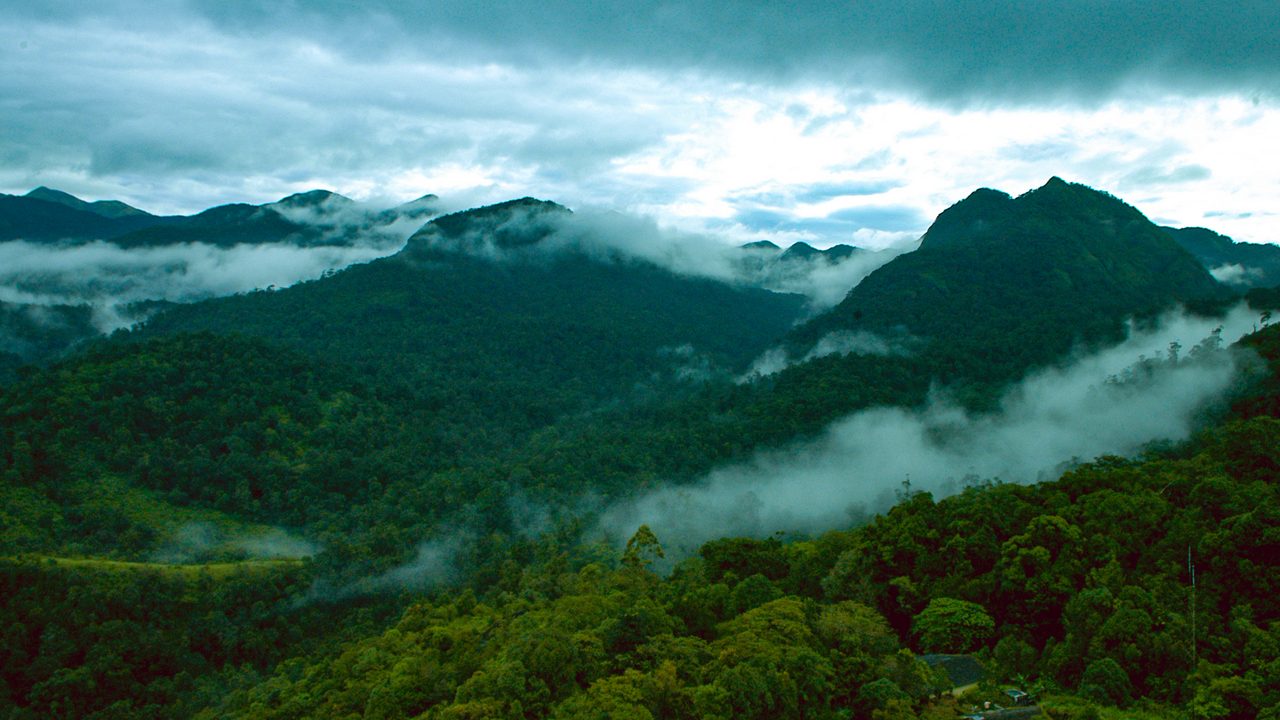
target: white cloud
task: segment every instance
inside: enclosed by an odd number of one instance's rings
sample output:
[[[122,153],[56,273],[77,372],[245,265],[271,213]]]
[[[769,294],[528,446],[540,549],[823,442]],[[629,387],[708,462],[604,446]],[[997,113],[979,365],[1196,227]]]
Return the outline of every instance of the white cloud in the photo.
[[[760,232],[827,245],[870,233],[919,234],[937,213],[981,185],[1020,193],[1055,175],[1115,192],[1164,223],[1210,226],[1243,241],[1280,241],[1280,222],[1269,208],[1280,184],[1280,166],[1256,159],[1280,155],[1280,124],[1272,55],[1210,40],[1256,36],[1257,9],[1216,10],[1194,37],[1173,30],[1174,13],[1154,10],[1172,47],[1231,47],[1237,56],[1167,55],[1119,40],[1126,16],[1087,26],[1073,63],[1036,67],[1037,40],[1008,36],[975,63],[975,43],[988,41],[999,7],[977,15],[945,4],[921,15],[920,22],[982,28],[973,38],[929,44],[899,27],[901,11],[874,4],[863,9],[869,23],[835,33],[823,22],[846,11],[815,4],[780,17],[689,5],[686,33],[662,38],[604,15],[558,5],[533,16],[504,5],[480,28],[463,19],[487,12],[477,7],[343,6],[294,7],[293,18],[251,6],[175,5],[140,15],[129,2],[21,13],[0,24],[0,151],[0,190],[21,193],[41,183],[93,198],[115,197],[155,212],[190,212],[228,201],[262,202],[320,185],[360,198],[438,193],[455,208],[535,194],[573,207],[598,206],[649,214],[683,230],[735,226],[737,214],[762,207],[785,215],[792,227]],[[859,208],[913,209],[917,227],[877,225],[877,219],[829,224],[832,214]],[[803,187],[844,184],[885,188],[871,195],[802,197]],[[1020,13],[1020,20],[1052,37],[1070,9]],[[658,7],[636,8],[660,28],[674,21]],[[1048,89],[1028,95],[1028,72]],[[745,54],[745,38],[771,39]],[[609,27],[607,43],[589,28]],[[1126,51],[1093,54],[1086,46]],[[732,42],[724,26],[745,33]]]
[[[923,409],[875,408],[861,411],[832,424],[820,439],[782,451],[761,452],[749,461],[718,468],[693,485],[661,489],[616,505],[602,514],[601,527],[623,539],[641,524],[648,524],[668,547],[690,552],[707,539],[729,535],[767,535],[778,530],[812,532],[846,526],[865,509],[882,510],[893,503],[893,492],[909,479],[912,488],[944,495],[957,491],[966,477],[1026,483],[1054,477],[1065,463],[1090,460],[1104,454],[1132,454],[1153,440],[1187,438],[1200,411],[1230,388],[1236,372],[1232,359],[1224,354],[1217,361],[1159,369],[1146,382],[1128,386],[1110,386],[1106,381],[1142,357],[1163,357],[1170,342],[1179,341],[1187,351],[1220,324],[1229,343],[1251,328],[1254,315],[1241,307],[1222,322],[1179,315],[1166,318],[1157,329],[1136,331],[1120,345],[1076,360],[1066,368],[1034,373],[1006,393],[997,413],[972,416],[939,397]]]
[[[326,271],[385,256],[397,250],[400,244],[350,247],[336,246],[304,248],[286,244],[244,245],[222,248],[204,244],[187,244],[127,249],[101,241],[75,246],[59,246],[15,241],[0,244],[0,301],[28,305],[92,305],[95,309],[95,321],[104,332],[131,324],[137,319],[122,313],[120,306],[143,300],[165,300],[186,302],[270,287],[285,287],[306,279],[318,278]]]
[[[1239,264],[1226,264],[1210,269],[1211,275],[1220,282],[1227,284],[1242,285],[1246,286],[1250,285],[1251,281],[1260,277],[1264,274],[1261,270],[1254,268],[1247,268]]]

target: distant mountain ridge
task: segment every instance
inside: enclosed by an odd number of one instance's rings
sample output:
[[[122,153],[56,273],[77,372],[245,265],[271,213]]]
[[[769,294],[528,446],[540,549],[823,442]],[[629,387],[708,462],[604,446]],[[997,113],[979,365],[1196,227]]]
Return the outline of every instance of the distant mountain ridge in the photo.
[[[107,200],[88,202],[67,193],[44,186],[40,186],[27,193],[24,197],[58,203],[79,210],[90,212],[107,218],[140,217],[145,216],[154,218],[151,214],[116,200]]]
[[[139,215],[126,214],[113,216],[101,214],[102,207],[84,207],[91,205],[65,194],[54,195],[58,191],[47,191],[35,197],[27,196],[0,195],[0,241],[16,240],[20,239],[34,242],[103,240],[112,238],[162,222],[162,218],[145,214]],[[79,201],[80,206],[69,202],[66,198]]]
[[[928,339],[934,344],[929,352],[956,356],[956,363],[987,363],[990,371],[1015,376],[1024,368],[1061,358],[1074,344],[1116,338],[1126,318],[1148,316],[1179,303],[1219,303],[1234,294],[1213,278],[1200,262],[1136,209],[1109,194],[1053,177],[1043,186],[1016,198],[995,189],[980,189],[941,213],[923,237],[919,250],[896,257],[853,288],[839,305],[793,332],[792,344],[804,347],[835,331],[863,331]]]
[[[1174,228],[1165,226],[1163,229],[1181,246],[1197,258],[1215,277],[1225,284],[1246,288],[1268,288],[1280,285],[1280,245],[1239,242],[1209,229],[1198,227]]]
[[[351,245],[363,231],[385,227],[404,219],[422,220],[439,212],[438,197],[429,194],[396,207],[378,211],[364,207],[350,199],[327,190],[315,190],[294,194],[275,202],[258,205],[239,203],[216,206],[190,216],[156,216],[115,200],[88,202],[62,191],[41,186],[22,196],[0,195],[0,240],[54,241],[76,243],[103,240],[128,248],[197,243],[229,248],[240,244],[286,243],[302,246]]]
[[[556,221],[571,214],[564,206],[530,197],[436,217],[413,235],[400,253],[282,290],[217,299],[171,309],[152,318],[141,332],[145,336],[197,331],[234,332],[267,337],[328,361],[377,369],[386,382],[410,387],[427,405],[445,407],[458,416],[523,429],[541,426],[564,414],[584,411],[607,399],[670,374],[705,372],[702,368],[742,366],[785,334],[802,312],[803,298],[675,274],[645,261],[609,260],[578,252],[544,252],[533,246],[556,230]]]

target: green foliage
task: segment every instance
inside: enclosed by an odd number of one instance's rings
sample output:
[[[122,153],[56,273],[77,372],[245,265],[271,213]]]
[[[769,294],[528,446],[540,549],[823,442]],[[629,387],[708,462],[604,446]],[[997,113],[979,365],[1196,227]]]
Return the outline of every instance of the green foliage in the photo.
[[[703,358],[715,369],[741,364],[790,324],[797,301],[676,277],[653,268],[568,255],[494,263],[419,242],[402,256],[294,288],[172,310],[143,333],[117,338],[43,370],[27,371],[0,392],[0,552],[68,555],[55,562],[6,561],[0,667],[16,716],[361,717],[623,717],[646,718],[935,717],[952,709],[928,699],[944,688],[936,674],[900,645],[913,636],[925,650],[989,648],[1000,673],[1071,690],[1108,705],[1138,700],[1185,706],[1205,717],[1274,716],[1280,698],[1280,583],[1272,561],[1280,551],[1279,331],[1270,327],[1246,341],[1263,359],[1233,418],[1182,447],[1134,461],[1104,457],[1034,487],[979,482],[946,499],[905,490],[895,508],[856,527],[815,538],[723,538],[706,544],[664,578],[650,571],[666,553],[645,526],[621,549],[576,544],[590,521],[565,514],[587,490],[606,500],[689,479],[726,460],[816,433],[837,416],[872,404],[918,405],[938,381],[978,406],[1029,367],[1059,358],[1074,341],[1105,339],[1122,315],[1155,307],[1201,285],[1131,209],[1054,183],[1022,200],[984,192],[937,224],[916,267],[923,286],[876,272],[887,299],[906,287],[911,328],[933,338],[913,357],[830,356],[739,386],[725,372],[693,385],[676,377]],[[200,564],[160,569],[148,561],[172,550],[184,528],[204,522],[229,538],[282,526],[324,548],[312,562],[249,563],[230,541],[193,553]],[[315,601],[378,585],[424,541],[448,536],[459,551],[447,561],[460,587],[393,600]],[[958,268],[1012,238],[1024,244],[988,288],[958,283]],[[890,311],[857,291],[843,318],[882,331]],[[466,214],[436,224],[445,239],[476,241]],[[537,233],[497,237],[508,251],[538,242]],[[1082,718],[1109,712],[1082,700],[1061,705]],[[1186,564],[1189,549],[1201,579],[1193,604]],[[1037,254],[1057,254],[1060,268],[1039,276]],[[411,603],[389,629],[378,614]],[[252,335],[175,334],[237,327]],[[1099,272],[1121,284],[1146,290],[1117,292]]]
[[[622,562],[625,566],[635,569],[645,569],[656,560],[664,558],[665,554],[660,543],[648,525],[641,525],[636,532],[628,541],[622,557]]]
[[[981,647],[990,640],[995,630],[994,622],[981,605],[951,598],[934,598],[915,619],[913,629],[922,650],[926,652],[955,653],[967,653]]]
[[[918,250],[898,257],[856,286],[836,308],[806,324],[791,336],[793,343],[807,348],[828,332],[859,329],[896,337],[904,331],[924,343],[921,354],[929,357],[935,377],[949,386],[967,403],[980,406],[991,397],[989,385],[1020,378],[1028,368],[1055,363],[1074,347],[1119,339],[1127,318],[1148,316],[1181,302],[1223,300],[1232,294],[1213,279],[1202,264],[1134,208],[1107,194],[1054,178],[1042,187],[1014,199],[996,190],[982,189],[943,212],[929,229]]]
[[[240,566],[174,568],[161,565],[0,559],[0,595],[6,599],[0,609],[0,672],[9,705],[23,713],[12,717],[167,717],[188,714],[212,698],[207,675],[225,668],[265,669],[284,657],[284,649],[314,647],[331,613],[327,607],[295,607],[292,598],[305,590],[311,579],[310,567],[300,563],[251,564]]]
[[[1128,675],[1116,661],[1108,657],[1104,657],[1089,664],[1082,677],[1080,691],[1085,697],[1101,704],[1124,706],[1131,702],[1133,689]]]

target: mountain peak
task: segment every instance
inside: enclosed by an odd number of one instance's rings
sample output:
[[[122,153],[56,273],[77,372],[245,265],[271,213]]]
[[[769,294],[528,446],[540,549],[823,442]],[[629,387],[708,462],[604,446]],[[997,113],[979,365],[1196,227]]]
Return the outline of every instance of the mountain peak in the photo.
[[[431,220],[410,238],[405,251],[425,248],[448,249],[465,251],[488,245],[500,248],[516,248],[535,244],[553,232],[555,221],[573,211],[556,203],[526,196],[521,198],[444,215]]]
[[[852,289],[841,304],[797,332],[799,340],[809,343],[834,330],[866,330],[885,333],[905,331],[918,338],[947,338],[957,346],[981,346],[990,363],[1005,363],[1011,372],[1028,364],[1005,358],[1030,358],[1032,365],[1057,358],[1075,343],[1118,338],[1125,318],[1155,313],[1178,303],[1218,300],[1228,293],[1193,256],[1131,206],[1109,194],[1055,177],[1041,187],[1015,198],[997,190],[981,188],[943,212],[926,233],[918,250],[896,257]]]
[[[77,204],[88,204],[87,202],[70,194],[63,191],[43,186],[38,186],[26,194],[25,197],[44,200],[64,204],[76,203]]]
[[[271,206],[290,209],[303,208],[317,208],[322,206],[339,205],[345,206],[355,203],[352,200],[334,192],[322,189],[314,189],[308,191],[292,194],[274,203],[267,204]]]
[[[112,219],[128,217],[149,217],[150,214],[119,201],[111,200],[103,200],[91,202],[83,200],[66,192],[44,186],[40,186],[27,193],[24,197],[54,203],[77,210],[92,213],[101,217]]]
[[[782,255],[783,260],[800,259],[807,259],[822,253],[810,244],[803,241],[797,241],[787,248],[787,249]]]

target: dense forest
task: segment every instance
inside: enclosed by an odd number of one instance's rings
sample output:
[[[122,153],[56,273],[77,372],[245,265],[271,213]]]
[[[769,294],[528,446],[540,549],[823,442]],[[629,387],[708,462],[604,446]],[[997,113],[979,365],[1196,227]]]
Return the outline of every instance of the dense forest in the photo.
[[[831,425],[863,409],[931,407],[940,394],[974,418],[997,413],[1019,379],[1063,368],[1177,305],[1220,320],[1239,298],[1165,231],[1113,196],[1056,180],[1019,198],[982,189],[941,215],[916,251],[889,261],[825,313],[797,296],[673,272],[647,260],[554,244],[568,209],[528,198],[426,222],[400,253],[293,286],[162,308],[148,323],[12,372],[0,387],[0,709],[6,717],[843,718],[951,718],[1016,686],[1033,692],[1047,717],[1280,718],[1280,510],[1280,328],[1269,323],[1280,298],[1272,289],[1248,294],[1256,331],[1227,347],[1216,330],[1097,382],[1148,393],[1161,373],[1233,363],[1229,395],[1196,410],[1194,433],[1126,457],[1068,458],[1050,478],[963,476],[944,494],[893,476],[894,501],[824,530],[714,539],[691,547],[638,522],[613,542],[599,531],[606,509],[665,488],[692,488],[716,469],[821,441]],[[961,696],[930,657],[971,654],[987,677]],[[886,339],[877,349],[817,352],[853,332]],[[797,359],[766,373],[748,371],[768,351]],[[33,200],[93,213],[43,192]],[[317,194],[294,203],[335,202]]]

